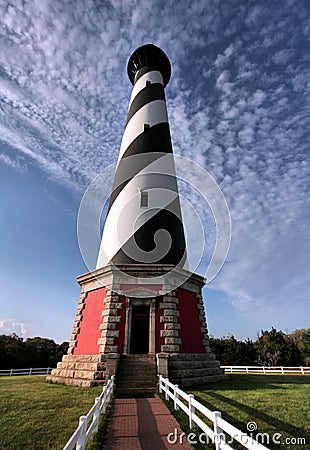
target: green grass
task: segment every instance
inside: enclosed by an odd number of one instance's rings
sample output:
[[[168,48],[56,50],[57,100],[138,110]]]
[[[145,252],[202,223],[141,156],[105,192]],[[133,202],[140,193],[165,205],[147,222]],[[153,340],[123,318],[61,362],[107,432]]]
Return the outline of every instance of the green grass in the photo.
[[[235,374],[229,376],[229,381],[201,386],[191,391],[200,402],[206,405],[209,409],[221,411],[223,418],[243,431],[247,432],[246,426],[248,422],[256,422],[259,433],[268,433],[271,438],[274,433],[282,433],[281,442],[288,438],[306,438],[306,444],[299,445],[285,444],[277,445],[271,442],[266,446],[273,450],[310,450],[310,417],[309,396],[310,376],[252,375]],[[45,383],[45,376],[26,377],[0,377],[0,450],[61,450],[77,426],[79,416],[88,412],[103,388],[81,388]],[[98,448],[106,432],[107,422],[101,418],[102,424],[97,437],[93,436],[90,448]],[[188,433],[188,418],[181,412],[177,412],[176,416],[185,432]],[[196,450],[201,450],[207,447],[196,445]],[[170,401],[168,406],[174,405]]]
[[[83,388],[45,383],[45,376],[0,377],[0,450],[61,450],[78,425],[79,416],[87,413],[92,406],[96,397],[100,395],[103,387]]]
[[[221,411],[223,418],[247,434],[247,422],[256,422],[258,433],[268,433],[270,437],[269,445],[265,440],[265,446],[271,449],[300,450],[310,449],[310,408],[309,403],[310,389],[310,377],[306,376],[256,375],[230,374],[228,381],[200,386],[195,390],[187,391],[194,394],[196,399],[212,410]],[[183,413],[178,412],[176,416],[185,432],[189,431],[187,427],[188,420]],[[275,432],[282,435],[280,439],[281,444],[276,444],[271,440]],[[298,445],[296,439],[305,438],[307,444]],[[194,446],[197,450],[205,447]],[[284,442],[288,438],[290,442]]]

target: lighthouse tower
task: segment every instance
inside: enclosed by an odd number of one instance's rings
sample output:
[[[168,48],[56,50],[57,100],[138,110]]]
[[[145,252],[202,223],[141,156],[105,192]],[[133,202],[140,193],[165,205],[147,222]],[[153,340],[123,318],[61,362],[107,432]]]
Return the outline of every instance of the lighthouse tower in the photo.
[[[122,385],[124,389],[149,387],[156,382],[156,375],[162,374],[174,382],[186,386],[221,379],[224,375],[210,349],[203,302],[201,292],[204,282],[202,277],[188,271],[185,239],[171,141],[165,97],[165,88],[171,76],[170,62],[162,50],[150,43],[137,49],[130,58],[128,64],[128,75],[133,87],[111,195],[95,270],[79,277],[78,282],[82,287],[68,352],[49,378],[54,381],[83,386],[88,386],[105,383],[108,376],[117,373],[117,384]],[[139,380],[138,373],[143,375]]]
[[[145,45],[134,52],[128,63],[128,75],[134,86],[130,100],[127,118],[108,212],[104,228],[97,266],[98,269],[111,261],[114,265],[123,264],[139,264],[144,263],[171,264],[183,267],[186,262],[185,242],[172,149],[164,89],[170,79],[171,69],[169,60],[162,50],[152,45]]]

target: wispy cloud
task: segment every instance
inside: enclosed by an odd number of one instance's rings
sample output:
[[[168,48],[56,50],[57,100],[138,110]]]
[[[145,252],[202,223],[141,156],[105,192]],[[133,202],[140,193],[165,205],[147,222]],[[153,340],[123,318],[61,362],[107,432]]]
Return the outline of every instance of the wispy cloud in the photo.
[[[232,216],[233,232],[232,247],[228,263],[212,286],[226,291],[231,302],[245,315],[254,309],[262,314],[281,314],[289,324],[292,309],[287,298],[294,298],[296,315],[307,308],[309,282],[306,271],[309,264],[309,185],[309,59],[310,14],[306,4],[283,1],[280,9],[266,1],[257,4],[195,0],[190,5],[186,2],[84,2],[38,1],[10,4],[3,2],[0,7],[3,30],[0,57],[0,90],[2,102],[0,112],[1,142],[10,146],[0,156],[1,162],[24,171],[28,160],[41,167],[48,176],[72,189],[82,192],[93,177],[117,158],[131,89],[126,73],[126,62],[131,52],[138,46],[149,41],[161,46],[172,60],[173,75],[167,89],[168,110],[175,151],[203,165],[219,183],[227,199]],[[211,215],[206,213],[205,227],[214,235]]]
[[[20,159],[16,158],[15,159],[11,158],[8,154],[0,153],[0,161],[4,163],[8,166],[19,172],[23,172],[22,173],[26,171],[26,166],[24,162]]]

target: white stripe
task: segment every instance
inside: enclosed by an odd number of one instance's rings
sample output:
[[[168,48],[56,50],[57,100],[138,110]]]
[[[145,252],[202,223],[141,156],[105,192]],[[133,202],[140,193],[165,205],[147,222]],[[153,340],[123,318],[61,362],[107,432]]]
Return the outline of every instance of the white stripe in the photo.
[[[125,129],[120,150],[118,162],[126,150],[129,146],[140,134],[144,132],[144,124],[149,124],[152,126],[161,123],[168,123],[168,118],[166,106],[166,102],[163,100],[155,100],[145,105],[138,110],[132,117],[128,123]]]
[[[140,91],[146,87],[146,81],[150,81],[152,83],[159,83],[163,85],[163,79],[161,73],[158,71],[151,71],[141,76],[135,84],[133,88],[132,92],[128,109],[128,111],[134,99]]]

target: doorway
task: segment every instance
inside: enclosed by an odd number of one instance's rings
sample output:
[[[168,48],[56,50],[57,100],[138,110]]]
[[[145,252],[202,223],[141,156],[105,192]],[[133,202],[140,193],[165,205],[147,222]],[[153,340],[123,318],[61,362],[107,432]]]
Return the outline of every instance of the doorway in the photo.
[[[149,331],[150,313],[150,309],[149,305],[145,306],[132,305],[131,326],[130,352],[130,353],[135,354],[149,354]]]

